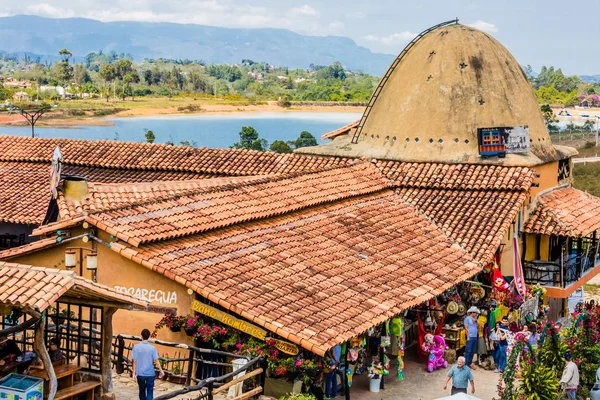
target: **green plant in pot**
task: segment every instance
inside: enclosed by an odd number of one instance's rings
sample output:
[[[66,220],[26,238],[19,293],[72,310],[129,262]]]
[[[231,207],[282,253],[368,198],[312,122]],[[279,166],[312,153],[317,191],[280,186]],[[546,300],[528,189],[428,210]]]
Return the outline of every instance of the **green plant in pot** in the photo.
[[[183,326],[186,321],[185,316],[177,316],[173,311],[168,311],[155,326],[155,330],[152,335],[154,338],[156,335],[156,331],[164,327],[168,327],[172,332],[180,332]]]

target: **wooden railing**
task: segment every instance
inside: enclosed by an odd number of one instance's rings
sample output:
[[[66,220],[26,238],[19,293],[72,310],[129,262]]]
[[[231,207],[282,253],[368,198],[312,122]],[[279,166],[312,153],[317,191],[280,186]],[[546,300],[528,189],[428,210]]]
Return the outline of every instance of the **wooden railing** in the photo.
[[[158,357],[163,369],[173,383],[180,379],[185,387],[155,398],[155,400],[166,400],[184,394],[192,392],[202,392],[194,394],[203,399],[212,400],[213,395],[249,379],[253,380],[249,391],[235,398],[235,400],[243,400],[263,392],[266,375],[266,361],[261,357],[252,358],[236,354],[210,349],[200,348],[193,346],[154,339],[150,339],[150,343],[175,349],[174,357]],[[126,335],[115,335],[113,342],[112,360],[117,373],[132,372],[132,361],[130,357],[134,342],[142,341],[141,337]],[[234,366],[226,360],[245,358],[248,362],[235,371],[231,371]],[[244,371],[251,371],[241,376],[237,376]],[[258,383],[254,382],[258,379]]]

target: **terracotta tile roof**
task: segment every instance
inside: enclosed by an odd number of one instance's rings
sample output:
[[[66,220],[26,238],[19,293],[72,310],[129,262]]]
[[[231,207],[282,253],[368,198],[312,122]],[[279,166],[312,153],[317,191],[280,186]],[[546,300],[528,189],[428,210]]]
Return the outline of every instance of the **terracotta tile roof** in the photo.
[[[36,267],[26,265],[0,262],[0,303],[41,312],[50,306],[62,296],[67,295],[71,298],[109,301],[114,303],[115,307],[127,308],[134,304],[145,307],[147,306],[147,302],[135,298],[118,292],[112,288],[89,281],[76,275],[74,271],[69,271]]]
[[[220,177],[216,178],[178,181],[166,181],[135,183],[121,183],[113,184],[88,182],[88,197],[82,201],[67,200],[60,189],[57,200],[59,208],[59,215],[61,219],[71,219],[83,214],[117,209],[142,203],[155,202],[169,198],[191,194],[211,189],[247,182],[266,179],[262,176],[253,176],[249,177]]]
[[[0,221],[5,222],[21,224],[41,224],[46,213],[51,196],[50,191],[49,165],[13,162],[0,163]]]
[[[530,216],[523,230],[529,233],[537,233],[547,235],[578,237],[588,236],[594,232],[600,230],[600,198],[588,194],[584,192],[571,187],[565,187],[548,192],[539,196],[535,210]]]
[[[476,261],[485,264],[489,262],[506,234],[512,222],[528,197],[528,191],[482,190],[435,190],[412,188],[404,188],[396,190],[399,196],[430,218],[451,238],[472,254]]]
[[[20,246],[7,249],[0,251],[0,259],[3,260],[22,255],[37,251],[38,250],[58,244],[55,237],[51,237],[34,241],[28,244]]]
[[[169,239],[188,235],[254,220],[270,217],[345,198],[376,192],[390,187],[389,183],[371,163],[365,162],[352,166],[329,169],[319,172],[273,177],[224,187],[200,188],[180,196],[172,195],[164,199],[150,197],[126,208],[87,215],[86,220],[101,229],[135,246],[146,242]]]
[[[475,189],[482,190],[494,189],[515,190],[528,190],[533,182],[534,173],[531,169],[522,167],[506,167],[490,165],[456,164],[424,163],[415,163],[391,161],[377,161],[377,166],[381,172],[398,186],[407,188],[471,190]]]
[[[207,174],[236,175],[252,175],[283,174],[309,170],[316,170],[326,167],[344,164],[348,161],[342,158],[311,157],[300,155],[232,149],[195,148],[157,144],[110,141],[97,141],[62,139],[47,139],[12,136],[0,136],[0,161],[50,162],[56,145],[60,146],[64,164],[91,167],[140,170],[185,171]]]
[[[337,129],[324,134],[324,135],[321,136],[321,140],[332,139],[340,135],[351,133],[353,134],[355,129],[356,129],[360,122],[360,120],[358,120],[351,123],[341,127]]]
[[[137,248],[114,242],[111,248],[122,255],[188,287],[215,303],[320,355],[333,346],[441,293],[455,284],[479,272],[480,268],[465,251],[448,239],[444,233],[397,196],[393,191],[386,189],[376,193],[348,198],[270,218],[238,224],[182,238],[146,244]]]
[[[7,161],[0,161],[0,222],[5,222],[23,224],[40,225],[43,221],[51,198],[49,183],[49,177],[50,163],[44,163]],[[210,176],[206,174],[178,171],[129,170],[63,165],[63,175],[74,175],[86,177],[91,182],[97,181],[106,183],[119,182],[151,182],[157,180],[173,180],[198,179]]]

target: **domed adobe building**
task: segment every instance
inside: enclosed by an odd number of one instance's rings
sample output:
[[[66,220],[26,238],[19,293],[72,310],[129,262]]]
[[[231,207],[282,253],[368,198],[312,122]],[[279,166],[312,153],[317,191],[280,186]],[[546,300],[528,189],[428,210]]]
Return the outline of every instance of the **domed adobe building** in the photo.
[[[491,166],[532,169],[535,178],[517,212],[509,223],[506,234],[496,253],[496,260],[507,277],[514,274],[515,254],[521,259],[527,284],[546,285],[548,298],[566,299],[598,272],[598,231],[600,227],[600,200],[572,187],[571,157],[577,154],[576,149],[552,144],[533,90],[520,65],[505,47],[487,33],[451,21],[428,30],[416,37],[393,62],[381,80],[360,120],[322,136],[332,141],[320,146],[297,149],[298,153],[323,156],[362,157],[428,166],[435,165],[439,168],[463,168],[467,165],[475,165],[483,173],[482,184],[499,170]],[[463,227],[470,224],[465,221],[483,219],[500,223],[500,219],[513,217],[480,206],[481,192],[477,195],[463,186],[444,191],[426,191],[420,194],[400,192],[402,197],[446,229],[452,230],[452,218],[445,217],[440,208],[453,208],[451,213],[462,214]],[[566,300],[551,300],[551,307],[558,312],[566,306]],[[461,234],[475,240],[476,233],[471,231]],[[486,201],[499,202],[499,196],[488,196]]]

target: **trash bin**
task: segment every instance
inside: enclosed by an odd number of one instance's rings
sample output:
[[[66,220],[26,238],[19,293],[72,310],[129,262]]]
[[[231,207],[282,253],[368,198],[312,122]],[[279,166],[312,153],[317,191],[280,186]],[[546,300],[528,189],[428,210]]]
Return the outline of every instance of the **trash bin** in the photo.
[[[241,382],[229,388],[228,394],[228,398],[234,398],[240,396],[242,393],[243,382]],[[234,359],[232,362],[233,368],[233,372],[234,372],[246,364],[249,361],[246,359]],[[232,377],[235,379],[244,375],[245,375],[246,371],[244,370],[239,374]]]
[[[378,376],[377,378],[369,378],[370,382],[370,392],[378,393],[380,390],[381,384],[381,380]]]
[[[42,400],[43,396],[43,384],[44,380],[40,378],[16,374],[10,374],[0,380],[0,398],[19,400]]]

